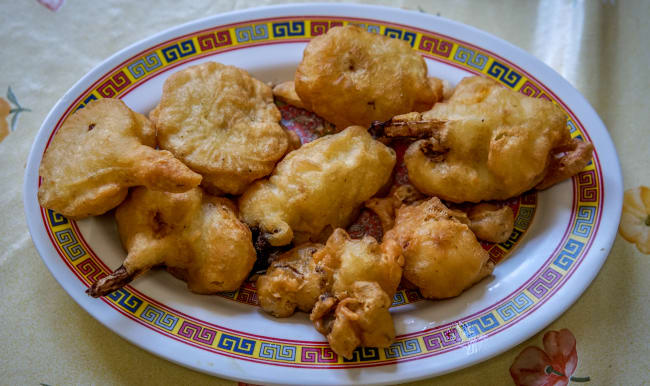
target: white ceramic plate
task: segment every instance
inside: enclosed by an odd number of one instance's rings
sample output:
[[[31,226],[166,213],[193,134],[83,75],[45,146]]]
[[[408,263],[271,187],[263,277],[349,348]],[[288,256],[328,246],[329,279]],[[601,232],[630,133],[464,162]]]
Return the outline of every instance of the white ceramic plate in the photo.
[[[584,98],[554,71],[516,47],[476,29],[430,15],[383,7],[317,4],[262,8],[214,16],[168,30],[124,49],[96,67],[65,94],[48,115],[33,144],[25,175],[24,200],[29,228],[38,251],[56,279],[77,302],[104,325],[136,345],[176,363],[222,377],[261,383],[329,384],[336,383],[394,383],[442,374],[485,360],[516,345],[545,327],[576,301],[596,275],[608,255],[620,217],[622,194],[621,174],[615,150],[603,124]],[[553,100],[564,108],[573,134],[595,144],[594,160],[579,175],[544,192],[529,194],[518,201],[516,230],[510,241],[489,250],[496,257],[508,255],[495,269],[494,274],[457,298],[440,302],[419,301],[414,292],[402,291],[396,296],[393,312],[398,337],[394,345],[386,349],[358,349],[350,362],[336,356],[303,314],[276,320],[255,308],[256,296],[249,286],[226,296],[201,296],[190,293],[181,282],[162,271],[153,272],[103,299],[92,299],[83,292],[91,282],[119,266],[124,256],[111,215],[74,222],[39,206],[37,198],[39,162],[53,134],[67,116],[93,98],[120,97],[133,109],[146,114],[158,102],[165,77],[178,69],[210,59],[242,67],[264,81],[291,80],[307,40],[333,26],[353,22],[371,31],[405,40],[426,58],[431,74],[455,83],[470,74],[483,74],[527,95]]]

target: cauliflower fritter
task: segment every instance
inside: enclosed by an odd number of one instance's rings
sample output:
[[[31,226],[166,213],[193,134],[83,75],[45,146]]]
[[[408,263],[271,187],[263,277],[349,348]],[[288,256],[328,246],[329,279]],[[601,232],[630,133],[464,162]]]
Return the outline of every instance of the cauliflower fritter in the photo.
[[[282,116],[274,103],[270,87],[251,76],[244,70],[214,62],[207,62],[175,72],[164,82],[162,99],[157,107],[149,115],[156,128],[160,147],[169,150],[193,170],[203,175],[202,186],[212,193],[241,194],[250,183],[271,173],[276,163],[287,151],[289,143],[286,131],[278,124]]]
[[[295,89],[295,85],[294,80],[280,83],[273,87],[273,93],[274,97],[283,102],[291,105],[297,107],[307,110],[308,109],[297,94]]]
[[[323,137],[304,145],[298,149],[291,152],[279,163],[271,176],[267,179],[255,182],[239,199],[241,217],[249,226],[261,228],[264,236],[272,246],[288,245],[296,236],[296,244],[310,240],[318,241],[334,228],[347,226],[354,218],[361,204],[375,194],[390,178],[395,161],[395,151],[373,139],[363,127],[353,126],[339,133]]]
[[[380,244],[371,236],[365,236],[361,239],[352,239],[345,230],[338,228],[332,233],[324,247],[315,253],[313,257],[316,263],[322,267],[327,283],[328,292],[340,299],[346,297],[349,290],[356,281],[377,282],[387,295],[392,297],[395,293],[401,279],[403,260],[399,244],[391,240]]]
[[[384,233],[391,229],[394,225],[395,211],[400,208],[403,204],[411,204],[427,197],[422,194],[409,184],[397,186],[397,185],[392,186],[388,196],[383,198],[373,198],[365,202],[364,205],[378,216]]]
[[[319,332],[326,336],[333,350],[340,355],[350,359],[353,350],[358,346],[386,347],[391,344],[395,336],[392,319],[388,310],[402,275],[403,259],[400,246],[394,240],[379,244],[371,235],[357,240],[351,238],[344,230],[339,228],[332,233],[325,246],[313,255],[313,259],[321,270],[325,280],[325,292],[320,296],[311,313],[310,318]]]
[[[292,315],[296,308],[304,312],[310,312],[321,294],[325,292],[325,279],[320,268],[316,264],[312,255],[324,246],[320,244],[303,244],[281,255],[273,261],[265,274],[259,276],[256,283],[258,298],[262,309],[276,317],[287,317]]]
[[[339,355],[350,358],[354,349],[358,346],[386,347],[391,344],[395,336],[394,326],[388,309],[392,303],[392,298],[401,279],[403,260],[400,247],[395,241],[379,244],[371,235],[358,240],[352,239],[343,229],[337,228],[324,244],[306,244],[295,248],[277,258],[265,274],[260,276],[257,281],[258,295],[262,308],[276,317],[286,317],[292,315],[296,309],[311,313],[310,318],[319,332],[326,336],[333,350]]]
[[[58,130],[43,157],[39,170],[42,181],[38,191],[38,198],[41,206],[58,212],[71,219],[77,219],[104,213],[120,204],[127,195],[129,187],[142,185],[154,190],[176,192],[182,192],[197,186],[201,181],[201,176],[193,172],[169,152],[155,150],[156,144],[155,131],[146,117],[129,109],[120,99],[100,99],[89,103],[86,107],[73,113]]]
[[[370,33],[357,26],[347,26],[331,28],[327,33],[311,40],[305,49],[295,75],[295,90],[305,108],[317,114],[333,124],[340,130],[352,125],[360,125],[367,128],[374,121],[384,121],[396,115],[414,111],[425,111],[442,98],[442,82],[430,82],[427,76],[427,67],[423,58],[404,41]]]
[[[506,241],[511,234],[514,227],[514,213],[510,207],[497,205],[489,203],[480,203],[469,208],[457,209],[447,209],[450,215],[460,222],[469,226],[470,230],[480,239],[488,242],[499,243]],[[388,196],[383,198],[376,197],[366,201],[364,205],[378,216],[384,233],[393,228],[395,220],[395,212],[403,205],[410,205],[427,198],[410,184],[397,186],[393,186]]]
[[[421,114],[411,113],[396,117],[390,122],[374,126],[372,130],[377,133],[381,129],[389,136],[404,136],[422,138],[409,146],[405,155],[405,162],[411,183],[423,193],[456,203],[509,199],[535,187],[545,188],[578,172],[589,162],[593,148],[591,144],[571,139],[566,123],[566,118],[561,108],[548,101],[532,98],[501,86],[493,80],[477,76],[463,79],[456,87],[452,96],[444,102],[436,104],[431,110]]]
[[[495,243],[501,243],[507,241],[513,231],[515,218],[514,213],[510,207],[506,206],[498,207],[497,205],[488,203],[481,203],[470,208],[467,214],[469,222],[469,226],[472,231],[479,239]]]
[[[430,299],[442,299],[456,296],[491,273],[494,265],[489,259],[489,254],[482,247],[468,226],[460,221],[457,216],[463,217],[465,213],[449,210],[438,198],[434,197],[416,204],[402,206],[397,212],[394,227],[385,234],[383,243],[394,241],[402,247],[404,259],[403,277],[418,288],[423,296]]]
[[[206,194],[198,187],[184,193],[166,193],[152,191],[139,186],[133,190],[127,199],[116,211],[116,219],[122,243],[128,253],[124,262],[114,273],[94,283],[87,292],[94,297],[103,296],[125,285],[137,276],[158,265],[164,265],[176,276],[185,280],[192,292],[206,294],[237,289],[249,273],[255,261],[255,251],[253,247],[250,230],[238,220],[234,204],[227,199]]]
[[[356,281],[348,289],[346,297],[339,301],[332,297],[323,296],[314,309],[310,317],[318,331],[326,336],[333,351],[349,360],[355,348],[359,346],[370,347],[389,347],[395,337],[395,331],[393,321],[389,311],[392,300],[376,282]]]

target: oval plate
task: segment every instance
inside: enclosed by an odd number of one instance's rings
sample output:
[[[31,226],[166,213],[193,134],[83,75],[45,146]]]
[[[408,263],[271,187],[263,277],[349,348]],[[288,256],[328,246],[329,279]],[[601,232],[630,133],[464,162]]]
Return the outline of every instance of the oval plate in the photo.
[[[318,4],[269,7],[218,15],[170,29],[120,51],[96,67],[65,94],[47,116],[33,144],[26,169],[24,195],[27,220],[34,243],[53,276],[83,308],[111,330],[140,347],[181,365],[222,377],[261,383],[329,384],[338,383],[395,383],[443,374],[487,359],[508,349],[537,333],[574,303],[597,274],[609,252],[619,222],[622,198],[621,173],[615,149],[602,122],[583,97],[553,70],[520,49],[476,29],[430,15],[384,7]],[[412,300],[405,291],[397,294],[392,311],[398,336],[391,348],[359,348],[349,362],[335,355],[301,312],[287,319],[270,318],[253,305],[257,298],[250,286],[222,296],[198,296],[187,291],[184,284],[162,271],[155,271],[102,299],[92,299],[83,292],[91,283],[119,266],[124,256],[111,214],[74,222],[38,205],[39,165],[50,140],[67,116],[93,99],[119,97],[135,110],[145,114],[159,102],[163,82],[171,72],[209,59],[244,68],[261,80],[275,82],[291,79],[307,41],[334,26],[350,23],[359,24],[369,31],[405,40],[427,60],[430,74],[457,83],[462,77],[480,73],[528,96],[552,100],[565,110],[572,135],[595,144],[594,160],[578,175],[545,191],[520,199],[515,231],[510,240],[494,250],[507,257],[496,268],[493,275],[454,299],[436,302]]]

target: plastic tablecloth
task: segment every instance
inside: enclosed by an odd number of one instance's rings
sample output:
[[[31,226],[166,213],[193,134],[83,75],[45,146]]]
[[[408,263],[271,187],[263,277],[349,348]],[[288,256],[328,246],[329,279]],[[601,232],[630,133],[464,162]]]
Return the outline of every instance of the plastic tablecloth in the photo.
[[[162,30],[192,20],[232,10],[275,4],[283,1],[216,0],[136,2],[120,1],[25,0],[0,2],[0,28],[3,38],[0,65],[0,291],[1,350],[0,355],[0,384],[233,384],[237,382],[213,377],[178,366],[132,345],[101,325],[72,300],[50,274],[36,251],[27,229],[22,200],[23,175],[29,149],[45,116],[62,95],[94,66],[122,48]],[[597,1],[460,1],[369,1],[365,2],[428,12],[473,26],[513,43],[551,66],[586,97],[606,125],[618,151],[627,195],[623,206],[635,213],[622,217],[632,231],[617,236],[609,257],[595,281],[569,310],[533,338],[485,362],[442,376],[412,383],[444,385],[502,385],[514,383],[509,371],[516,357],[529,346],[543,347],[542,338],[547,332],[567,329],[575,337],[578,362],[573,376],[588,377],[593,385],[650,384],[650,302],[646,299],[650,289],[649,223],[650,216],[650,98],[650,52],[649,35],[650,2],[605,0]],[[645,206],[633,206],[634,197],[642,202],[645,194]]]

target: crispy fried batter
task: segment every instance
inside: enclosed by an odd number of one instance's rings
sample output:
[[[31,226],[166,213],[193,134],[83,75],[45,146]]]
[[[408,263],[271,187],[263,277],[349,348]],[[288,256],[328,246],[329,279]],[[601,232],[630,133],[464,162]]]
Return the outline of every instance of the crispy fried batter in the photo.
[[[304,106],[334,124],[340,130],[351,125],[360,125],[367,128],[373,121],[384,121],[396,115],[413,111],[425,111],[442,96],[442,87],[436,81],[430,82],[427,76],[427,69],[424,59],[405,42],[401,40],[367,32],[358,26],[349,26],[331,28],[327,33],[311,40],[304,51],[302,60],[295,74],[295,89]]]
[[[456,296],[491,273],[494,266],[489,259],[489,255],[481,246],[468,226],[459,221],[458,217],[463,217],[465,213],[449,210],[438,198],[434,197],[414,205],[403,206],[398,210],[394,227],[384,235],[384,243],[391,241],[397,242],[402,248],[405,261],[403,277],[407,280],[417,286],[424,297],[432,299],[440,299]]]
[[[405,159],[410,181],[423,193],[454,202],[497,200],[516,196],[538,185],[548,175],[548,182],[538,186],[545,187],[577,171],[587,163],[591,155],[592,146],[584,144],[555,161],[555,155],[564,151],[572,143],[564,114],[560,108],[548,101],[532,98],[505,88],[493,81],[482,77],[470,77],[462,80],[449,100],[435,105],[433,109],[420,115],[407,115],[394,119],[400,125],[382,124],[382,128],[386,133],[402,131],[405,124],[410,136],[426,136],[428,132],[432,134],[432,138],[415,141],[407,150]],[[414,125],[409,126],[404,120],[417,120]]]
[[[379,217],[384,234],[394,226],[395,212],[402,204],[411,204],[426,197],[409,184],[405,185],[397,186],[393,186],[388,196],[384,198],[372,198],[364,203],[365,207],[371,210]]]
[[[428,79],[429,86],[434,96],[433,99],[434,103],[441,101],[445,98],[445,92],[449,93],[449,83],[438,78],[429,76]],[[427,101],[421,101],[415,105],[412,111],[425,111],[431,108],[431,104]]]
[[[302,109],[309,110],[302,101],[296,92],[295,88],[295,84],[293,80],[291,80],[279,84],[273,87],[273,95],[279,100],[283,102]]]
[[[535,188],[542,190],[551,186],[578,173],[588,164],[592,157],[593,148],[593,144],[576,139],[574,139],[567,144],[566,148],[561,148],[556,151],[560,152],[552,158],[544,178]]]
[[[361,239],[351,239],[345,230],[338,228],[332,233],[324,247],[314,254],[313,258],[318,265],[322,267],[326,279],[329,292],[339,299],[344,298],[354,282],[359,281],[366,281],[377,282],[384,291],[392,298],[401,279],[403,260],[399,244],[391,240],[380,244],[371,236],[365,236]]]
[[[101,99],[89,103],[86,107],[73,113],[59,129],[45,153],[39,171],[42,181],[38,193],[39,203],[44,207],[58,212],[69,218],[76,219],[104,213],[120,204],[127,195],[129,187],[143,185],[155,190],[175,192],[182,192],[199,185],[201,176],[193,172],[168,152],[153,150],[156,145],[155,131],[145,117],[130,110],[120,99]]]
[[[480,203],[469,208],[455,210],[447,208],[448,214],[461,223],[469,226],[470,230],[481,240],[496,243],[505,242],[509,237],[514,227],[514,214],[511,208],[507,206],[500,207],[494,204],[486,203]],[[411,185],[392,186],[389,195],[383,198],[372,198],[363,204],[379,217],[384,234],[394,227],[396,211],[403,205],[413,205],[427,197],[422,194]]]
[[[401,279],[403,260],[400,246],[393,240],[380,244],[371,235],[357,240],[351,238],[344,230],[339,228],[332,233],[325,246],[313,255],[314,262],[321,268],[325,283],[325,290],[314,307],[310,317],[318,331],[326,336],[333,350],[340,355],[350,359],[353,350],[358,346],[387,347],[395,337],[392,319],[388,310],[392,302],[392,298]]]
[[[169,150],[190,167],[204,177],[202,185],[210,192],[216,194],[220,193],[241,194],[252,181],[270,174],[276,163],[287,151],[288,141],[286,131],[278,124],[282,116],[273,102],[272,90],[267,85],[252,77],[244,70],[214,62],[207,62],[175,72],[165,81],[162,98],[159,105],[151,112],[150,116],[156,127],[161,148]]]
[[[320,244],[303,244],[281,255],[273,261],[265,274],[259,276],[256,283],[259,302],[263,310],[277,317],[287,317],[293,314],[296,308],[305,312],[310,312],[321,294],[325,292],[325,282],[322,270],[318,269],[312,255],[324,246]]]
[[[514,226],[514,214],[511,208],[507,206],[499,207],[493,204],[486,203],[482,203],[472,207],[468,212],[469,226],[472,231],[479,239],[495,243],[501,243],[507,241],[513,230]]]
[[[89,288],[88,293],[94,297],[103,296],[128,283],[137,276],[158,265],[165,265],[176,275],[186,280],[190,290],[197,293],[213,293],[237,289],[250,271],[256,258],[249,229],[238,220],[234,204],[227,199],[204,194],[199,187],[183,193],[168,193],[152,191],[142,187],[134,188],[129,197],[116,211],[116,219],[120,236],[128,254],[122,266],[111,275],[96,282]]]
[[[259,226],[264,232],[269,242],[275,246],[286,245],[294,239],[317,241],[326,232],[338,227],[345,227],[351,222],[360,205],[375,194],[389,180],[395,161],[395,152],[372,138],[364,128],[358,126],[347,129],[337,134],[326,136],[309,143],[290,153],[279,163],[270,178],[256,182],[240,197],[239,204],[242,219],[251,226]]]
[[[451,85],[449,81],[445,80],[441,80],[442,84],[442,93],[443,97],[442,100],[447,100],[452,96],[454,91],[454,87]]]
[[[334,297],[323,297],[315,308],[310,316],[317,330],[326,336],[333,351],[345,358],[350,359],[355,348],[359,346],[370,347],[388,347],[393,341],[395,337],[395,330],[389,308],[392,302],[390,298],[376,282],[358,281],[351,285],[345,298],[337,302]]]
[[[329,237],[325,246],[318,244],[308,244],[295,248],[276,259],[267,272],[257,279],[258,295],[263,309],[277,317],[291,316],[297,308],[303,311],[311,311],[310,317],[318,331],[326,336],[336,354],[349,358],[357,346],[387,347],[396,335],[388,309],[401,278],[403,260],[400,247],[393,240],[380,245],[373,237],[367,236],[359,240],[352,240],[344,230],[339,228]]]
[[[295,132],[287,129],[286,132],[288,139],[289,146],[288,147],[288,152],[295,150],[301,147],[302,145],[301,140],[298,134]]]

